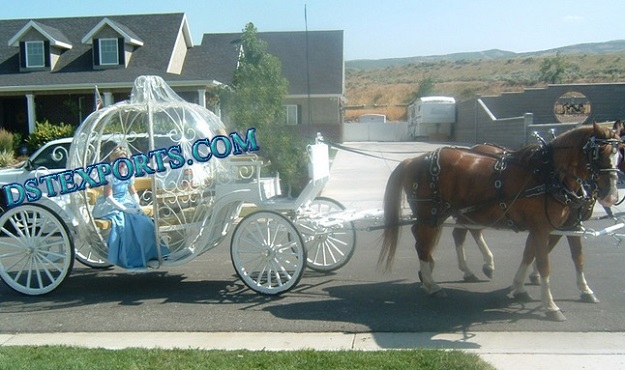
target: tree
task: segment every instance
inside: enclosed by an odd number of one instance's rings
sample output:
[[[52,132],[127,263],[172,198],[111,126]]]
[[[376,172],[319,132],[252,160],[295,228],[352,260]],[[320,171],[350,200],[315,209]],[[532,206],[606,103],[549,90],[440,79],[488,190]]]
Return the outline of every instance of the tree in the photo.
[[[545,58],[542,62],[539,69],[540,75],[539,80],[550,84],[561,83],[564,79],[564,75],[568,67],[568,63],[567,63],[562,55],[558,51],[553,58],[549,57]]]
[[[415,101],[420,98],[425,96],[429,96],[432,92],[434,88],[435,83],[432,77],[427,76],[422,79],[419,83],[417,90],[411,93],[409,97],[410,98],[410,102]]]
[[[287,186],[288,192],[299,190],[302,176],[306,174],[307,161],[306,156],[306,147],[303,139],[296,135],[285,127],[285,111],[283,105],[283,100],[288,90],[288,81],[282,76],[280,60],[267,52],[267,43],[258,38],[256,28],[252,23],[248,23],[245,27],[240,41],[238,66],[233,77],[232,87],[223,90],[220,99],[226,110],[231,124],[237,131],[244,131],[251,127],[256,128],[259,149],[259,155],[268,161],[270,171],[279,173],[283,183]]]
[[[424,77],[422,81],[420,81],[419,86],[415,93],[414,94],[414,99],[418,99],[422,97],[427,96],[431,94],[434,88],[434,80],[433,78],[428,76],[429,77]]]

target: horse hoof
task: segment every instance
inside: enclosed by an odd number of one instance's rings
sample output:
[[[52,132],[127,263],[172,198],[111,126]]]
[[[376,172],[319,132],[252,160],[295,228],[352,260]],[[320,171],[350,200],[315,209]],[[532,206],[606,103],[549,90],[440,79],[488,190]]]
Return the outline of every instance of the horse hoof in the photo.
[[[554,321],[561,322],[566,321],[566,318],[560,310],[555,310],[557,311],[548,311],[546,312],[546,316],[550,321]]]
[[[581,297],[582,302],[589,303],[598,303],[600,302],[593,293],[583,293],[582,292]]]
[[[495,270],[489,267],[484,266],[482,270],[486,277],[490,279],[494,278],[493,277],[494,271]]]
[[[513,296],[515,301],[522,302],[531,302],[532,300],[531,296],[526,292],[522,292],[520,293],[515,293]]]
[[[463,280],[466,282],[479,282],[479,280],[476,275],[472,274],[471,274],[467,276],[464,276]]]
[[[418,273],[418,277],[421,283],[422,282],[423,282],[422,274],[420,270]]]
[[[536,275],[531,275],[529,276],[530,284],[533,285],[540,285],[540,277]]]
[[[446,298],[447,296],[446,292],[443,290],[441,289],[431,293],[430,294],[431,297],[439,299],[440,298]]]

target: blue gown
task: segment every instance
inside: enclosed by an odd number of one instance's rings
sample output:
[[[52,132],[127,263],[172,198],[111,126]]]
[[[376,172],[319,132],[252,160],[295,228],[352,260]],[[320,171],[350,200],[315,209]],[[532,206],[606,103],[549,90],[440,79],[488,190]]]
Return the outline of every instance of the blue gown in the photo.
[[[100,196],[97,201],[92,213],[94,218],[106,219],[111,221],[111,227],[107,242],[108,248],[108,260],[115,265],[125,268],[146,268],[147,261],[158,259],[157,245],[153,221],[145,213],[133,214],[120,211],[106,201],[106,196]],[[128,191],[128,187],[132,180],[120,180],[112,176],[108,180],[112,187],[112,195],[119,202],[128,207],[135,207],[134,203]]]

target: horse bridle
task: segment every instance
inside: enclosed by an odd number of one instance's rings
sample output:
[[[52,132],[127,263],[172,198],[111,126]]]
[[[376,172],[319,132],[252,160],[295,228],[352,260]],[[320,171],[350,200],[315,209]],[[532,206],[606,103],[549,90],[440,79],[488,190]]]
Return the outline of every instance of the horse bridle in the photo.
[[[601,168],[595,164],[600,158],[599,154],[603,146],[608,145],[612,145],[612,154],[617,154],[622,141],[616,138],[610,139],[598,139],[593,136],[588,141],[584,146],[583,150],[587,157],[588,161],[588,165],[591,172],[591,176],[595,179],[603,172],[618,172],[618,162],[616,168],[613,167],[609,168]]]
[[[585,180],[562,169],[557,170],[565,176],[574,178],[577,183],[581,185],[582,192],[586,193],[587,189],[591,191],[590,197],[596,197],[598,189],[597,181],[602,173],[614,173],[618,172],[618,162],[615,167],[603,168],[599,164],[601,149],[607,145],[612,145],[612,154],[616,154],[622,142],[618,139],[598,139],[593,136],[586,143],[582,148],[587,160],[587,167],[590,172],[589,178]],[[541,144],[543,155],[551,160],[550,155],[553,150],[557,148],[550,143],[542,145]],[[572,194],[576,193],[562,185],[559,186],[566,188],[567,193]],[[580,199],[588,195],[581,194]]]
[[[618,169],[619,163],[619,158],[612,164],[616,167],[605,168],[601,168],[597,163],[599,159],[599,154],[602,148],[606,145],[612,145],[612,154],[621,155],[620,151],[623,143],[620,139],[612,138],[614,139],[597,139],[593,136],[583,148],[588,160],[588,166],[591,173],[591,179],[593,187],[598,188],[596,182],[602,173],[615,173],[615,176],[619,176],[617,174],[620,170]],[[622,203],[624,198],[616,203],[618,204]]]
[[[597,181],[602,173],[618,172],[618,162],[615,167],[605,168],[600,167],[597,162],[601,159],[600,156],[601,149],[607,145],[612,145],[612,154],[616,154],[622,141],[616,138],[610,139],[598,139],[593,136],[587,142],[582,149],[587,159],[587,165],[590,172],[589,178],[585,180],[571,174],[565,173],[565,176],[571,176],[575,178],[580,187],[581,194],[574,192],[566,187],[560,180],[558,184],[552,183],[551,190],[546,192],[551,194],[558,201],[580,210],[575,227],[583,220],[582,210],[590,210],[592,205],[596,200],[599,188]],[[552,224],[555,230],[559,228]],[[555,182],[555,175],[553,179]]]

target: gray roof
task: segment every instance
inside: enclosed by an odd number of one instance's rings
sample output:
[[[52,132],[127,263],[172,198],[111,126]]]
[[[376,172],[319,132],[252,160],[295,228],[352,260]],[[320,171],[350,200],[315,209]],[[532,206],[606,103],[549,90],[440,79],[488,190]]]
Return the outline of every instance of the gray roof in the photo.
[[[241,33],[205,34],[201,44],[188,49],[181,74],[166,73],[175,45],[176,39],[185,21],[184,13],[164,14],[154,14],[32,19],[0,20],[0,89],[11,91],[31,89],[35,91],[55,90],[73,86],[87,87],[91,85],[105,86],[109,84],[131,85],[135,78],[141,75],[159,75],[169,82],[208,82],[213,80],[226,84],[231,84],[238,57],[238,45]],[[258,33],[259,37],[268,43],[268,52],[281,59],[283,75],[289,80],[289,95],[304,95],[309,92],[307,80],[310,76],[310,94],[343,95],[344,74],[343,43],[343,31],[312,31],[307,32],[272,32]],[[7,43],[31,21],[54,37],[72,46],[70,50],[64,50],[53,70],[19,72],[19,48]],[[117,68],[94,70],[92,58],[92,45],[80,42],[87,35],[104,19],[108,19],[127,34],[143,42],[143,46],[136,47],[126,68]],[[307,59],[310,65],[307,74]]]
[[[10,20],[0,20],[0,86],[21,86],[19,87],[82,84],[131,83],[137,76],[149,74],[161,76],[168,80],[197,79],[197,74],[191,73],[184,75],[171,74],[166,72],[185,13],[172,13],[168,14],[152,14],[59,18],[33,19],[38,24],[71,44],[72,48],[63,52],[53,71],[19,72],[19,48],[8,45],[8,41],[26,25],[32,19]],[[144,42],[144,46],[135,48],[127,68],[94,70],[92,62],[92,46],[81,43],[81,39],[93,29],[103,18],[108,18]]]
[[[319,94],[343,95],[344,64],[343,51],[343,31],[311,31],[307,32],[260,32],[256,35],[267,43],[267,51],[281,60],[283,76],[289,81],[289,95],[306,95],[308,91],[308,74],[310,79],[310,94]],[[206,78],[218,81],[225,84],[231,84],[238,57],[238,47],[242,33],[224,33],[222,34],[204,34],[201,45],[195,47],[189,51],[183,72],[203,69],[206,73]],[[307,62],[307,37],[308,39],[308,73],[306,68]]]
[[[54,38],[54,40],[67,44],[71,45],[71,41],[59,30],[53,27],[51,27],[41,23],[33,21],[33,23],[40,27],[47,32],[50,36]]]

